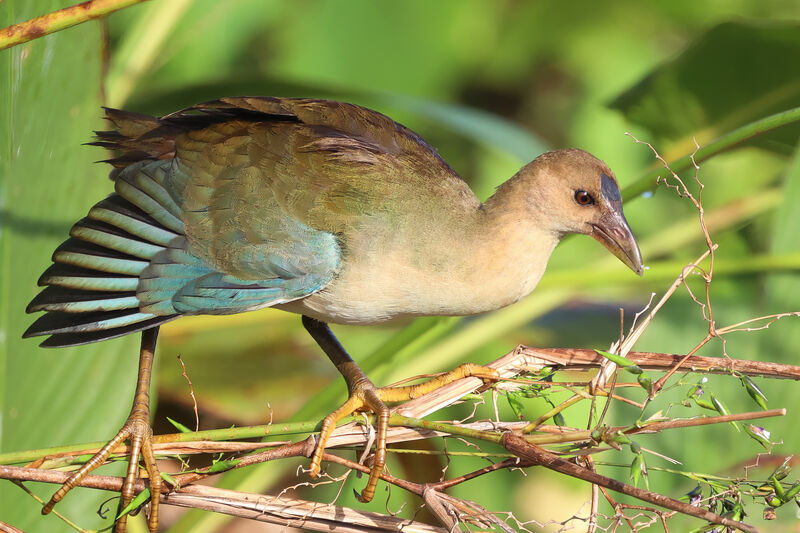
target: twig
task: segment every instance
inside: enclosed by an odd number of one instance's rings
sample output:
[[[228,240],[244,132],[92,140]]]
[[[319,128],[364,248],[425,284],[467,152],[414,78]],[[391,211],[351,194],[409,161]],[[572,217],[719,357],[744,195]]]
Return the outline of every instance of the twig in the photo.
[[[103,17],[122,9],[147,0],[91,0],[40,16],[21,23],[10,26],[0,30],[0,51],[55,32],[77,25],[86,21]]]
[[[774,378],[800,380],[800,366],[740,359],[696,356],[690,356],[681,367],[688,372],[698,372],[729,375],[736,371],[747,375]],[[537,371],[546,366],[557,366],[572,370],[587,370],[598,367],[606,359],[592,350],[569,348],[538,348],[521,346],[516,349],[526,357],[532,371]],[[645,370],[664,371],[674,367],[685,355],[648,352],[630,352],[625,356]]]
[[[592,492],[589,522],[587,529],[587,533],[596,533],[597,529],[597,518],[599,510],[599,486],[592,483],[591,488]],[[594,461],[590,455],[583,457],[583,461],[589,471],[595,472]]]
[[[180,354],[177,354],[177,358],[182,368],[182,375],[188,383],[190,391],[190,395],[192,399],[195,418],[195,432],[199,431],[199,416],[196,396],[194,391],[193,384],[187,373],[186,366],[182,359]]]
[[[335,505],[330,505],[283,497],[278,498],[199,485],[184,488],[180,492],[161,498],[164,503],[184,507],[197,508],[284,526],[327,532],[363,533],[367,531],[401,531],[407,533],[447,533],[446,529],[382,514]]]
[[[503,377],[511,377],[527,371],[537,371],[553,366],[576,369],[585,369],[598,366],[604,358],[590,350],[560,349],[539,349],[520,346],[491,364]],[[490,421],[456,425],[431,422],[405,417],[395,414],[390,421],[396,424],[407,424],[418,427],[390,427],[390,441],[395,442],[451,434],[462,434],[497,442],[501,439],[498,431],[519,430],[526,422],[500,423]],[[745,374],[799,379],[800,367],[761,362],[692,356],[687,359],[686,369],[725,373],[736,371]],[[480,378],[466,378],[442,388],[429,395],[403,404],[394,411],[421,416],[456,402],[465,395],[486,386]],[[777,410],[692,419],[654,422],[640,426],[610,428],[611,432],[619,431],[628,434],[660,431],[666,429],[783,415],[785,410]],[[195,434],[178,434],[155,437],[171,452],[178,452],[184,447],[194,451],[207,452],[227,447],[226,451],[240,452],[249,447],[267,447],[270,443],[231,443],[203,442],[178,444],[174,442],[201,436],[205,438],[231,434],[226,430],[219,433],[206,431]],[[421,485],[383,475],[385,480],[418,494],[426,487],[439,491],[498,469],[525,466],[510,458],[457,478],[427,485]],[[271,460],[310,454],[315,444],[314,438],[249,455],[232,462],[236,468]],[[524,441],[540,443],[576,442],[591,440],[591,431],[543,426],[538,434],[529,436]],[[0,478],[36,480],[61,483],[66,479],[67,473],[46,470],[0,467]],[[681,355],[630,352],[627,357],[646,369],[669,369]],[[365,438],[364,430],[352,423],[337,429],[328,446],[348,446],[363,443]],[[119,478],[89,476],[83,485],[108,490],[119,490]],[[212,474],[207,470],[173,475],[181,487]],[[238,428],[244,434],[264,435],[277,432],[276,426],[260,427],[254,428]],[[368,468],[327,453],[324,460],[341,463],[349,468],[363,470]],[[313,431],[313,424],[299,424],[296,431]],[[224,504],[225,511],[234,514],[238,512]],[[182,500],[186,506],[198,500]],[[254,512],[246,509],[245,514]]]
[[[598,474],[561,458],[556,455],[528,442],[520,436],[509,432],[503,435],[502,443],[504,447],[522,458],[555,471],[578,478],[665,508],[673,510],[714,523],[723,525],[749,533],[758,533],[753,526],[726,518],[711,512],[665,496],[647,491],[638,488]]]
[[[23,531],[16,528],[4,522],[0,522],[0,532],[5,533],[24,533]]]
[[[287,498],[279,498],[197,485],[182,488],[178,491],[161,495],[161,504],[198,508],[281,525],[321,531],[331,530],[363,533],[367,527],[379,531],[401,531],[411,533],[442,533],[447,530],[420,523],[366,511]],[[18,467],[0,466],[0,476],[9,479],[24,479],[52,483],[63,483],[69,477],[68,473],[50,470],[43,470]],[[121,490],[123,479],[119,477],[88,475],[79,486],[114,491]],[[145,489],[144,481],[138,480],[135,487],[137,493]]]
[[[621,506],[608,492],[605,488],[597,485],[592,486],[598,486],[600,490],[606,499],[610,506],[614,509],[616,514],[626,521],[631,531],[637,531],[630,519],[625,515],[621,511]]]
[[[800,106],[798,106],[757,120],[728,133],[707,144],[693,154],[682,157],[673,161],[670,166],[679,172],[689,168],[694,164],[707,160],[714,156],[738,146],[758,136],[800,120]],[[661,172],[661,168],[656,168],[639,178],[632,184],[623,189],[622,194],[626,203],[631,197],[636,197],[655,188],[655,181]]]

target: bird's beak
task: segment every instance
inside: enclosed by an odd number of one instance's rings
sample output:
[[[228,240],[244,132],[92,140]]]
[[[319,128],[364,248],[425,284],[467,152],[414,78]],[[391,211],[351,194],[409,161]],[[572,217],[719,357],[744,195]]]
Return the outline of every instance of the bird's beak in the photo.
[[[643,274],[643,265],[639,247],[630,227],[621,210],[610,210],[601,217],[597,224],[592,224],[592,231],[591,236],[604,245],[609,251],[640,276]]]

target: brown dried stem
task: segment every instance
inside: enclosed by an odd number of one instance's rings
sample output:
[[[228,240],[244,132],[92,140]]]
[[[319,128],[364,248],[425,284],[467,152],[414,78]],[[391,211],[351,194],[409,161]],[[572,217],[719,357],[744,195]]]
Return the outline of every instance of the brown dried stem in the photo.
[[[504,434],[502,443],[505,448],[520,457],[533,463],[589,482],[636,498],[664,508],[670,509],[714,523],[737,529],[749,533],[757,533],[756,529],[752,526],[726,518],[701,508],[655,493],[638,488],[598,474],[576,464],[563,459],[552,453],[540,447],[530,443],[520,436],[509,432]]]
[[[24,22],[0,29],[0,51],[88,21],[106,16],[114,12],[147,0],[90,0],[79,4],[46,14]]]

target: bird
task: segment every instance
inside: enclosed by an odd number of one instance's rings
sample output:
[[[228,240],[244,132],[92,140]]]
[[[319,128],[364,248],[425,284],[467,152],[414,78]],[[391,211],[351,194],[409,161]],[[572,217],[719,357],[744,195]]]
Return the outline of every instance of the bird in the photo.
[[[52,255],[53,264],[38,279],[43,289],[27,306],[28,313],[43,312],[23,336],[48,336],[42,347],[82,345],[141,331],[139,371],[131,414],[117,435],[57,491],[43,509],[44,514],[125,439],[130,441],[129,464],[120,506],[131,502],[140,452],[147,469],[152,497],[149,529],[157,528],[160,479],[152,448],[149,403],[150,374],[159,326],[182,316],[234,314],[270,307],[302,315],[302,324],[344,377],[349,391],[348,401],[324,419],[310,471],[318,476],[326,441],[339,419],[359,410],[375,412],[378,437],[370,477],[360,498],[370,500],[385,462],[386,402],[401,401],[466,375],[495,379],[493,370],[468,363],[423,385],[379,389],[362,373],[327,324],[371,325],[402,317],[475,315],[510,305],[534,291],[558,242],[568,234],[589,234],[638,275],[644,270],[638,244],[624,215],[619,185],[613,171],[597,157],[577,148],[554,150],[536,157],[482,202],[442,157],[416,133],[381,113],[354,104],[320,99],[267,97],[229,97],[199,104],[159,117],[104,107],[111,130],[95,132],[94,144],[115,152],[108,160],[115,191],[94,205]],[[124,516],[116,522],[116,532],[125,531]]]

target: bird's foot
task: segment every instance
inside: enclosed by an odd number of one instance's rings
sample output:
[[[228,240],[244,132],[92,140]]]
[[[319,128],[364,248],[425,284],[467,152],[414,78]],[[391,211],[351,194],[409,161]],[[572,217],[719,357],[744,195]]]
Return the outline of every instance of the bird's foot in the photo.
[[[319,439],[311,459],[310,474],[314,478],[320,474],[322,458],[327,442],[339,420],[356,412],[363,411],[372,411],[376,417],[376,437],[375,441],[376,451],[373,459],[367,484],[359,496],[360,501],[369,502],[373,498],[378,480],[384,468],[386,459],[386,437],[390,412],[385,402],[400,402],[410,400],[432,392],[459,379],[470,377],[478,377],[488,381],[496,381],[499,377],[498,371],[491,368],[469,363],[461,365],[454,370],[417,385],[377,388],[355,364],[350,362],[338,366],[350,389],[350,396],[346,402],[323,420]]]
[[[128,452],[128,471],[121,490],[122,499],[119,507],[120,511],[129,505],[134,496],[134,486],[138,477],[138,459],[141,454],[149,479],[149,486],[151,497],[151,505],[148,526],[150,532],[156,532],[158,521],[158,506],[161,487],[161,479],[152,446],[152,429],[149,422],[149,409],[135,409],[134,410],[116,436],[101,449],[79,470],[72,475],[52,497],[42,510],[42,514],[48,514],[53,508],[70,490],[76,486],[92,471],[104,463],[116,447],[127,440],[130,444]],[[127,520],[127,513],[117,519],[115,526],[115,533],[125,533]]]

